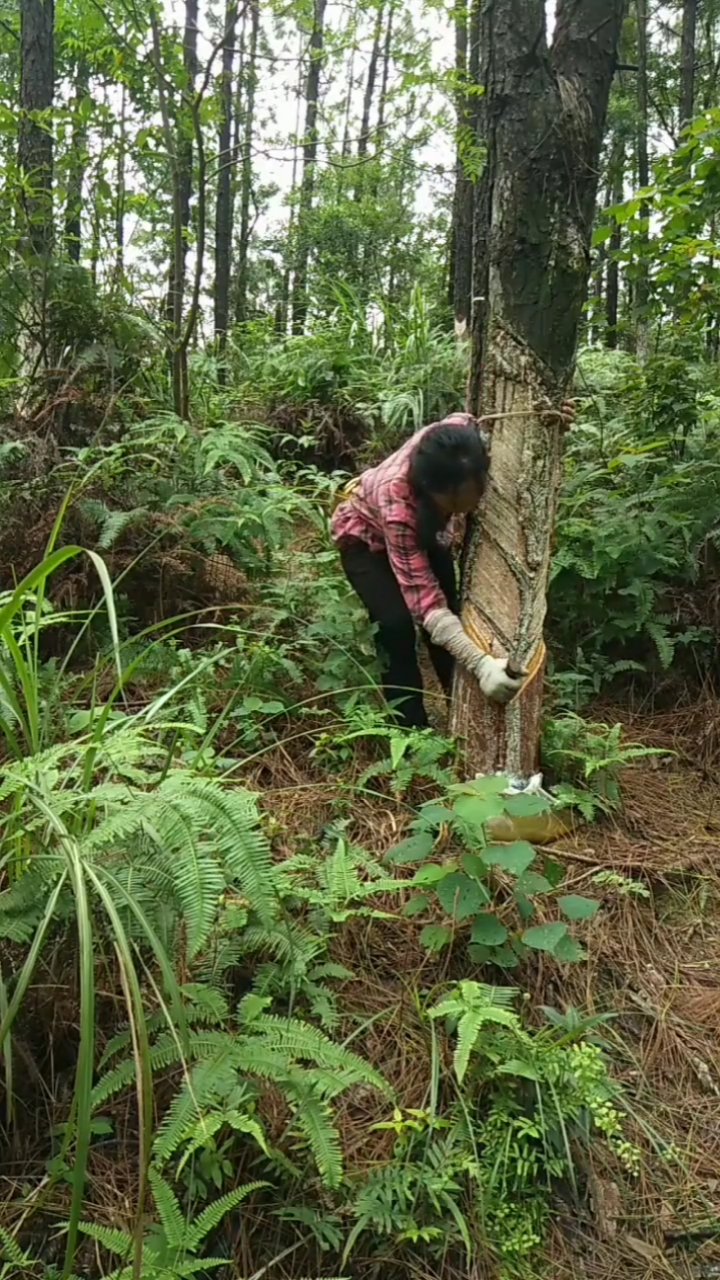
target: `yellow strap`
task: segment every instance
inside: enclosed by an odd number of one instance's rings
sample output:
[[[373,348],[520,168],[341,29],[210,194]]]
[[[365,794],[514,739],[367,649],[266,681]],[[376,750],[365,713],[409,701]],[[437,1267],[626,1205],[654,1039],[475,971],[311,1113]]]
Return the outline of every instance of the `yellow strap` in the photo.
[[[352,499],[356,492],[360,482],[360,477],[354,477],[346,484],[338,489],[333,496],[331,507],[332,514],[342,504]]]

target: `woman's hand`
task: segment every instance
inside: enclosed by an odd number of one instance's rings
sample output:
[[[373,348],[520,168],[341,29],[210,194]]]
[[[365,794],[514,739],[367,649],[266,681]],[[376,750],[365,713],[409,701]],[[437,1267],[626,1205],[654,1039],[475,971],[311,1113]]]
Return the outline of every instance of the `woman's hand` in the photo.
[[[478,680],[482,692],[488,699],[497,703],[504,704],[512,700],[521,689],[527,674],[523,672],[509,676],[507,670],[509,663],[507,658],[499,659],[483,653],[474,663],[474,673]]]
[[[564,433],[572,428],[575,422],[576,410],[576,402],[570,398],[563,402],[559,409],[554,407],[548,398],[543,398],[535,403],[534,407],[544,424],[550,426],[558,426],[561,432]]]

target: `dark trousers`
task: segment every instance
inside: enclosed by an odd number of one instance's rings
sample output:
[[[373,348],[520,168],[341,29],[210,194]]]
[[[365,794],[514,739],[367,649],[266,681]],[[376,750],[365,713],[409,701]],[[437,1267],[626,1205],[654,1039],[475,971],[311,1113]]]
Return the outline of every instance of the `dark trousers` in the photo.
[[[399,703],[396,714],[400,723],[409,728],[421,728],[429,725],[422,695],[422,681],[416,652],[416,628],[388,559],[384,553],[372,552],[363,542],[354,540],[341,548],[340,553],[344,571],[351,585],[365,606],[372,621],[377,625],[376,644],[383,671],[383,690],[388,703]],[[451,611],[460,613],[455,567],[451,552],[440,544],[429,553],[430,563]],[[426,632],[422,631],[422,636],[438,679],[447,697],[451,694],[454,660],[447,650],[433,644]]]

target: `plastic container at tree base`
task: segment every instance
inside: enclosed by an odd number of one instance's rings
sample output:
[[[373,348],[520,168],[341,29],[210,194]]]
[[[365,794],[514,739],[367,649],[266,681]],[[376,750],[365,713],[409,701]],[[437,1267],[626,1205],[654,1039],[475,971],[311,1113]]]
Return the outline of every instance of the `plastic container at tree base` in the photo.
[[[522,840],[534,845],[546,845],[572,833],[582,822],[574,809],[554,807],[535,815],[517,816],[503,814],[488,820],[485,825],[487,838],[500,843],[509,843]],[[528,779],[510,778],[508,787],[502,794],[507,797],[522,795],[537,795],[552,806],[552,796],[543,789],[542,775],[538,774]]]

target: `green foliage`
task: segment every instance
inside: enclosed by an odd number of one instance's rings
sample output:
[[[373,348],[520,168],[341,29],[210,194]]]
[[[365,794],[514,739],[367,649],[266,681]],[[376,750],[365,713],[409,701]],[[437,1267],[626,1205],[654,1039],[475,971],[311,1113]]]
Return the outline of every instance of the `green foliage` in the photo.
[[[410,883],[419,891],[409,898],[405,910],[411,917],[429,913],[437,901],[448,919],[448,924],[429,923],[422,931],[421,940],[434,953],[452,944],[458,932],[467,939],[469,956],[476,963],[493,963],[504,969],[514,969],[532,950],[547,952],[562,963],[582,959],[584,954],[562,920],[531,926],[537,903],[555,904],[570,922],[592,917],[599,904],[589,899],[558,895],[564,870],[550,858],[541,858],[528,842],[521,840],[508,844],[494,844],[487,834],[487,824],[503,815],[512,818],[532,817],[548,811],[549,803],[538,795],[505,795],[509,780],[500,777],[482,778],[449,787],[443,800],[425,803],[411,826],[412,834],[386,856],[395,865],[422,863]],[[439,834],[446,853],[442,861],[427,861],[436,849]]]
[[[429,1110],[395,1111],[391,1120],[375,1127],[395,1132],[396,1144],[392,1161],[368,1175],[354,1202],[355,1225],[347,1240],[346,1259],[364,1232],[391,1239],[396,1247],[421,1241],[438,1258],[454,1245],[465,1250],[470,1266],[479,1248],[492,1250],[506,1274],[525,1274],[542,1243],[548,1219],[550,1189],[561,1181],[576,1186],[573,1150],[577,1143],[587,1144],[595,1134],[608,1144],[616,1159],[633,1174],[638,1170],[639,1152],[625,1138],[614,1087],[600,1049],[586,1041],[582,1019],[570,1028],[568,1019],[549,1017],[550,1026],[539,1031],[526,1030],[516,1010],[517,991],[463,980],[426,1011],[437,1055],[436,1027],[442,1024],[455,1040],[454,1065],[458,1091],[441,1110],[436,1089]]]
[[[717,397],[705,386],[700,395],[700,371],[688,369],[687,360],[663,353],[640,369],[623,357],[582,363],[587,398],[576,429],[569,436],[549,599],[549,622],[558,662],[575,684],[576,707],[611,680],[666,671],[677,661],[693,672],[711,657],[714,639],[691,595],[701,573],[702,549],[715,540],[718,522]]]
[[[598,812],[609,813],[620,808],[622,803],[621,772],[625,768],[646,758],[668,756],[668,751],[623,741],[623,728],[621,724],[610,725],[589,722],[577,715],[568,712],[564,716],[548,719],[543,727],[542,752],[544,764],[559,781],[553,790],[559,803],[576,806],[587,820],[592,820]]]

